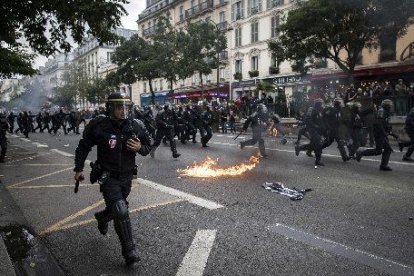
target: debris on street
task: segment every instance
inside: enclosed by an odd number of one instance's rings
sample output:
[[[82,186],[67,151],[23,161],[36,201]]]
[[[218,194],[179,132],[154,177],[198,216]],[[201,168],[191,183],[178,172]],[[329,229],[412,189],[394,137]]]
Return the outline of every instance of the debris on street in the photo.
[[[282,195],[288,196],[291,200],[295,200],[294,201],[303,199],[304,195],[308,192],[313,190],[311,189],[303,189],[301,190],[294,187],[292,189],[288,188],[285,187],[283,183],[279,182],[273,182],[275,183],[269,182],[265,182],[262,186],[263,188],[272,192],[278,193]]]

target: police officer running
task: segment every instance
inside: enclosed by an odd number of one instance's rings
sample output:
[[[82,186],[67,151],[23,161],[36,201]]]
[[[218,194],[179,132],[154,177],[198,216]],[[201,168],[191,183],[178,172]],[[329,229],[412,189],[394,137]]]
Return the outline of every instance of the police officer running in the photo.
[[[75,180],[81,180],[83,176],[84,163],[91,148],[97,144],[97,161],[93,168],[99,168],[98,179],[101,191],[105,200],[106,208],[102,211],[95,214],[98,224],[98,229],[103,236],[108,232],[108,224],[113,218],[116,232],[120,240],[123,256],[127,265],[130,265],[140,260],[135,251],[135,245],[133,240],[132,229],[129,214],[127,198],[131,190],[131,184],[134,172],[136,171],[135,162],[135,158],[137,153],[144,156],[148,154],[151,148],[149,135],[141,121],[130,119],[132,103],[126,95],[121,93],[113,93],[108,96],[106,107],[108,115],[100,115],[90,121],[83,133],[83,137],[80,141],[76,150],[75,161]]]
[[[402,151],[404,147],[408,147],[407,151],[404,155],[402,160],[405,161],[410,162],[414,162],[414,161],[411,157],[411,156],[414,151],[414,106],[410,111],[406,118],[405,123],[405,129],[410,139],[410,141],[405,143],[399,143],[400,152],[401,151]]]
[[[375,148],[371,148],[361,151],[358,150],[356,153],[356,159],[359,163],[363,156],[369,156],[382,155],[381,163],[379,169],[383,171],[392,171],[388,164],[392,150],[388,139],[388,135],[392,135],[396,136],[392,133],[392,128],[389,121],[391,115],[392,101],[387,99],[382,101],[381,107],[377,112],[376,120],[374,126]]]
[[[266,131],[269,118],[265,104],[260,104],[256,106],[258,110],[248,117],[248,118],[244,123],[243,127],[243,131],[246,131],[250,124],[251,125],[252,131],[252,139],[240,142],[240,148],[243,149],[247,145],[255,145],[257,142],[259,145],[259,149],[260,153],[263,157],[267,157],[265,150],[264,140],[262,136],[263,132]]]

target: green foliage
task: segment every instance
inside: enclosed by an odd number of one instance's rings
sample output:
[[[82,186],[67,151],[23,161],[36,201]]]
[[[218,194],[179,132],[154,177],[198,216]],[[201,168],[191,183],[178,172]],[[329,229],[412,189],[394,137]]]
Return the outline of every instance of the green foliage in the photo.
[[[135,34],[130,40],[124,42],[121,46],[116,49],[113,56],[113,60],[118,66],[116,76],[112,76],[111,79],[127,84],[131,84],[139,80],[149,81],[149,84],[153,103],[155,103],[155,95],[152,86],[152,80],[153,80],[162,76],[162,69],[164,65],[163,54],[159,52],[159,48],[153,42],[147,41]]]
[[[110,94],[113,90],[113,87],[108,83],[107,79],[96,78],[87,85],[86,90],[86,99],[90,102],[94,104],[100,104],[104,102],[106,98],[106,96]]]
[[[167,79],[171,85],[179,79],[184,79],[190,77],[196,72],[201,75],[211,73],[212,69],[219,67],[219,61],[217,57],[217,51],[222,52],[226,47],[226,39],[223,33],[217,31],[213,25],[205,22],[193,23],[188,24],[185,30],[175,30],[171,25],[167,17],[162,16],[158,18],[156,32],[151,36],[151,40],[146,40],[138,36],[134,36],[129,40],[124,42],[114,53],[113,60],[118,66],[117,72],[109,77],[109,82],[115,84],[123,83],[130,84],[139,80],[144,81],[148,81],[153,103],[155,103],[155,96],[152,85],[153,80],[159,78]]]
[[[290,11],[285,23],[281,25],[280,48],[270,42],[269,47],[276,55],[280,53],[285,59],[293,61],[295,70],[305,72],[312,66],[312,61],[316,58],[325,58],[333,60],[347,74],[351,75],[358,61],[359,54],[364,47],[377,47],[377,38],[384,34],[398,36],[404,34],[414,10],[414,1],[408,0],[399,1],[397,6],[393,0],[310,0],[308,1],[300,1],[298,8]],[[345,52],[345,58],[340,55]]]
[[[18,1],[4,0],[0,6],[0,65],[0,76],[8,76],[15,74],[31,75],[37,72],[31,67],[32,56],[26,54],[27,50],[20,41],[25,40],[34,52],[48,56],[53,54],[57,51],[70,51],[71,47],[66,37],[70,34],[76,42],[80,44],[85,34],[94,35],[101,43],[118,41],[117,37],[112,31],[115,27],[119,26],[121,17],[127,13],[123,6],[128,0],[96,0],[92,1],[80,0],[35,0],[22,0]],[[9,68],[2,64],[8,64]]]
[[[256,84],[256,90],[259,91],[264,91],[269,92],[274,91],[275,88],[274,87],[271,83],[262,81]]]

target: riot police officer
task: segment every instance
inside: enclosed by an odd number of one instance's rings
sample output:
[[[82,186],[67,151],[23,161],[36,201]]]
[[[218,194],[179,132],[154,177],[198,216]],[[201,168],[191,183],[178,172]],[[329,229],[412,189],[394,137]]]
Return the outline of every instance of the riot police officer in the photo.
[[[148,154],[151,148],[149,135],[141,121],[130,118],[132,104],[129,98],[125,94],[119,93],[113,93],[108,96],[107,105],[107,115],[100,115],[91,120],[84,130],[83,135],[76,150],[75,161],[75,180],[81,180],[85,161],[89,152],[94,145],[97,145],[97,161],[94,166],[95,169],[99,167],[99,173],[93,172],[100,184],[100,191],[102,192],[106,206],[104,210],[95,214],[98,224],[98,229],[103,236],[107,233],[109,221],[114,220],[114,227],[120,240],[123,256],[127,265],[130,265],[140,260],[135,251],[129,214],[127,198],[131,190],[131,184],[134,172],[136,171],[135,162],[135,158],[137,153],[144,156]]]
[[[405,161],[410,162],[414,162],[414,161],[411,157],[411,156],[414,151],[414,106],[410,111],[406,118],[405,123],[405,129],[410,139],[410,142],[403,143],[399,143],[400,151],[402,151],[404,147],[408,147],[407,151],[404,155],[402,160]]]
[[[5,161],[5,157],[7,149],[7,140],[6,133],[9,128],[5,114],[0,114],[0,145],[1,149],[0,158],[0,163],[4,163]]]
[[[308,151],[312,149],[315,153],[315,166],[325,166],[321,161],[323,145],[325,141],[324,135],[325,133],[324,123],[323,121],[322,112],[324,108],[324,103],[322,99],[315,99],[314,106],[309,108],[307,112],[305,121],[306,125],[306,129],[309,134],[310,138],[310,143],[302,145],[295,145],[295,152],[297,157],[302,150]]]
[[[337,146],[343,161],[345,162],[349,160],[350,158],[347,153],[345,149],[345,142],[343,138],[339,133],[339,129],[341,121],[342,114],[343,100],[339,98],[334,99],[333,107],[331,106],[324,108],[323,113],[323,118],[325,125],[326,130],[325,134],[327,139],[326,138],[324,145],[323,143],[323,148],[328,148],[335,140],[338,146]]]
[[[382,101],[381,106],[377,112],[376,119],[374,123],[375,148],[371,148],[361,151],[356,151],[356,159],[359,163],[363,156],[369,156],[382,155],[381,163],[379,169],[383,171],[393,171],[388,165],[389,160],[392,150],[388,138],[389,135],[393,135],[392,132],[392,128],[389,122],[391,114],[391,109],[393,105],[392,101],[387,99]]]
[[[175,134],[174,129],[176,119],[175,114],[168,104],[164,106],[163,110],[159,112],[156,116],[156,120],[157,128],[155,140],[152,146],[152,149],[150,153],[151,157],[154,158],[156,148],[160,145],[161,141],[164,137],[169,141],[172,154],[173,158],[177,158],[181,155],[177,151],[176,147],[176,143],[174,139]]]
[[[266,131],[269,118],[265,104],[257,104],[257,111],[250,115],[244,123],[243,127],[243,131],[246,131],[250,124],[251,125],[252,131],[252,139],[240,142],[240,148],[243,149],[247,145],[255,145],[257,142],[259,145],[259,149],[260,153],[263,157],[267,157],[265,149],[264,140],[262,136],[263,132]]]

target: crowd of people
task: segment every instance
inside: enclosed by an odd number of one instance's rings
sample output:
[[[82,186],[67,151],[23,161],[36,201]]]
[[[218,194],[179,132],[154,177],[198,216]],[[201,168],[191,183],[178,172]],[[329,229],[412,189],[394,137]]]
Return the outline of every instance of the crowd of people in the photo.
[[[104,236],[108,231],[108,224],[112,219],[122,247],[122,253],[128,265],[137,262],[139,258],[135,251],[129,215],[127,198],[131,189],[131,180],[136,171],[135,158],[136,154],[145,155],[149,154],[153,159],[159,145],[163,142],[171,147],[172,158],[179,158],[176,139],[183,144],[200,142],[203,148],[209,147],[209,142],[213,135],[214,129],[234,133],[237,110],[226,104],[201,104],[174,105],[168,104],[154,108],[133,106],[129,98],[123,93],[112,93],[108,98],[106,109],[96,110],[91,116],[91,120],[87,122],[88,113],[83,111],[66,112],[62,109],[51,114],[45,110],[33,115],[29,112],[22,112],[16,116],[11,112],[0,117],[0,144],[2,148],[0,161],[4,162],[7,147],[6,132],[15,133],[21,132],[27,137],[32,131],[47,132],[55,136],[61,128],[66,136],[71,130],[75,135],[80,133],[79,125],[83,122],[86,126],[75,153],[75,178],[78,182],[83,180],[84,163],[92,147],[97,145],[97,161],[92,165],[91,182],[99,182],[106,205],[105,209],[95,214],[99,232]],[[344,162],[354,159],[359,162],[364,156],[381,155],[380,171],[392,171],[388,164],[392,150],[388,137],[391,135],[398,138],[393,132],[389,120],[392,111],[393,101],[386,99],[377,107],[373,104],[365,108],[355,99],[345,105],[343,99],[336,98],[329,102],[319,98],[314,100],[313,104],[301,117],[300,129],[295,146],[296,156],[302,151],[315,158],[315,166],[324,166],[322,160],[323,150],[336,142],[340,154]],[[252,138],[240,142],[240,148],[258,143],[261,156],[267,158],[264,140],[265,133],[276,129],[283,135],[283,127],[279,115],[269,111],[265,103],[258,100],[253,111],[246,116],[241,129],[241,133],[250,127]],[[405,142],[400,141],[398,145],[401,151],[408,146],[402,161],[413,162],[411,156],[414,151],[414,107],[406,118],[405,128],[410,140]],[[371,117],[370,131],[372,148],[362,149],[362,129],[367,126],[367,117]],[[302,137],[308,137],[308,142],[302,145]],[[14,130],[16,117],[19,128]],[[201,136],[197,140],[197,133]]]

